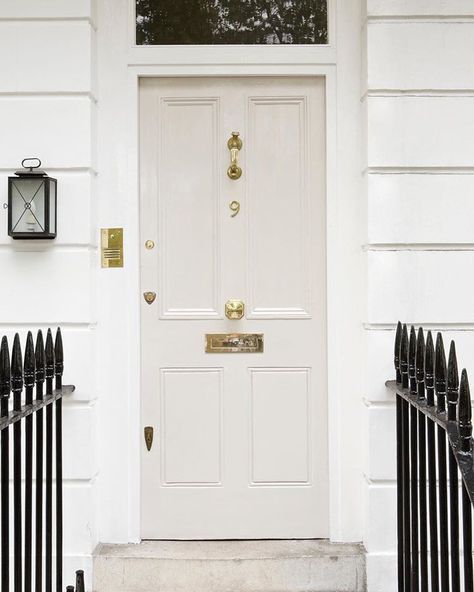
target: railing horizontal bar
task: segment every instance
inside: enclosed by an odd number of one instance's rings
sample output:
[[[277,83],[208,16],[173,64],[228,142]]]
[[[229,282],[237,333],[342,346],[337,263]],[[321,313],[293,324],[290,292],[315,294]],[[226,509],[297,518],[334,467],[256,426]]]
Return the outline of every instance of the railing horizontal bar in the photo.
[[[0,419],[0,431],[33,414],[39,410],[49,405],[57,400],[69,395],[73,393],[76,387],[72,385],[65,385],[59,390],[54,390],[52,395],[45,396],[43,400],[36,400],[32,403],[27,405],[23,405],[20,411],[11,411],[8,416]]]
[[[474,505],[474,462],[473,455],[461,452],[461,441],[459,437],[457,423],[446,420],[446,414],[442,414],[438,413],[436,407],[427,405],[426,400],[419,400],[416,394],[412,395],[408,388],[404,388],[394,380],[385,382],[387,388],[401,397],[437,424],[446,431],[448,438],[449,444],[454,453],[463,481],[472,504]]]

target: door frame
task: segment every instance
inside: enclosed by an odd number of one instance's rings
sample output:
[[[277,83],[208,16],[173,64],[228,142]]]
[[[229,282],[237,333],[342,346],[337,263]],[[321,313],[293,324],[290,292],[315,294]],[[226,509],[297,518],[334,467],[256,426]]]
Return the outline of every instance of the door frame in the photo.
[[[353,224],[354,212],[349,211],[345,197],[356,195],[356,183],[362,181],[361,170],[357,160],[361,138],[359,114],[354,108],[354,96],[359,103],[360,57],[351,45],[360,41],[360,19],[355,23],[356,39],[352,14],[346,10],[346,0],[329,0],[330,39],[341,41],[347,33],[351,42],[343,52],[336,52],[335,43],[322,47],[307,46],[253,47],[251,55],[243,46],[229,46],[223,55],[221,47],[179,48],[178,55],[171,55],[170,48],[139,47],[130,44],[134,0],[104,0],[99,6],[99,22],[105,23],[98,47],[99,67],[103,73],[99,79],[98,152],[100,160],[98,183],[98,221],[100,226],[124,226],[125,232],[126,267],[122,284],[110,275],[100,274],[98,282],[98,345],[104,349],[112,336],[121,336],[121,354],[126,362],[126,376],[115,379],[104,370],[99,377],[101,389],[109,394],[100,407],[100,426],[101,474],[98,505],[99,515],[103,515],[110,499],[117,500],[117,514],[122,510],[127,523],[104,519],[99,522],[99,540],[111,542],[140,542],[140,455],[143,444],[140,407],[141,349],[140,312],[142,301],[140,290],[139,169],[139,79],[143,77],[259,77],[272,76],[325,77],[327,121],[326,130],[326,202],[328,443],[330,539],[340,541],[361,540],[363,515],[362,494],[362,470],[359,476],[347,475],[347,455],[354,455],[354,441],[349,451],[343,411],[348,389],[362,400],[362,386],[356,381],[363,370],[359,352],[363,351],[363,316],[350,318],[354,326],[346,326],[347,316],[340,313],[347,308],[344,296],[348,266],[352,266],[356,305],[363,307],[365,284],[364,264],[356,256],[356,262],[347,264],[357,242],[347,243],[343,229]],[[348,516],[355,515],[342,500],[349,481],[357,484],[352,497],[360,507],[352,526],[347,527]],[[108,420],[117,407],[116,395],[124,408],[114,428],[108,426]],[[124,465],[113,467],[118,447],[114,444],[120,435]],[[127,317],[122,327],[117,328],[116,318],[123,318],[126,309]],[[349,133],[354,136],[354,147],[347,139]],[[242,51],[251,59],[243,63]]]

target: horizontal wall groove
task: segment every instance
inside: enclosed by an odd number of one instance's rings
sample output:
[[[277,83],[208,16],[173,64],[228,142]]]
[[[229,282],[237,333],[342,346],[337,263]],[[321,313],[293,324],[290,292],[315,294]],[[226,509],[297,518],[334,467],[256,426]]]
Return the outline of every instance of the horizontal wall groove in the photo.
[[[364,478],[366,482],[369,486],[384,487],[389,487],[387,488],[395,487],[396,485],[396,480],[394,479],[381,479],[373,478],[369,477],[365,472],[364,474]]]
[[[368,408],[374,409],[378,409],[395,408],[395,400],[391,401],[375,400],[371,400],[364,397],[363,399],[364,405]]]
[[[377,174],[383,175],[384,174],[390,175],[413,174],[441,175],[448,174],[463,174],[474,175],[474,166],[450,166],[446,167],[434,166],[430,167],[394,166],[371,166],[361,172],[374,175]]]
[[[95,253],[98,251],[98,246],[92,243],[74,244],[76,243],[66,244],[58,244],[58,243],[49,245],[43,244],[38,244],[38,241],[30,240],[26,245],[26,239],[20,244],[15,244],[15,242],[9,243],[0,243],[0,253],[3,251],[19,253],[19,252],[38,253],[50,252],[54,251],[55,253],[59,252],[70,253],[84,252]]]
[[[90,17],[85,16],[57,17],[52,16],[46,17],[36,16],[38,17],[17,17],[1,16],[0,14],[0,23],[6,23],[10,22],[15,23],[34,23],[38,22],[57,23],[62,23],[79,22],[88,23],[94,31],[97,31],[97,27],[93,19]]]
[[[424,251],[428,252],[437,251],[446,252],[469,251],[474,251],[474,243],[371,243],[363,246],[363,250],[367,252],[376,251]]]
[[[54,174],[88,174],[96,176],[98,175],[98,170],[91,167],[74,167],[70,166],[66,167],[47,166],[43,163],[41,168],[47,169],[47,173],[51,176]],[[15,168],[9,167],[0,167],[0,173],[4,173],[13,175],[15,171],[19,168],[20,165]]]
[[[473,14],[455,15],[439,15],[435,14],[429,15],[426,14],[422,15],[382,15],[368,14],[366,20],[368,24],[408,24],[413,23],[417,24],[424,23],[428,24],[437,23],[472,24],[474,21],[474,12]]]
[[[409,326],[413,325],[416,327],[422,326],[425,331],[429,330],[436,331],[474,331],[474,322],[456,323],[440,323],[428,321],[412,320],[400,319]],[[397,324],[396,322],[390,323],[366,323],[368,322],[362,324],[365,331],[395,331]]]
[[[97,326],[97,322],[72,322],[56,320],[54,321],[46,321],[38,323],[22,322],[4,322],[0,321],[0,333],[3,329],[8,330],[13,330],[17,329],[22,331],[28,329],[36,330],[51,327],[51,328],[59,326],[63,329],[78,331],[91,331],[95,330]]]
[[[97,104],[98,101],[96,96],[91,91],[76,91],[61,90],[57,91],[0,91],[0,99],[4,98],[8,99],[13,98],[62,98],[66,99],[75,98],[89,98],[93,103]]]
[[[474,89],[469,88],[459,89],[434,89],[430,88],[410,89],[370,88],[362,95],[361,100],[363,101],[367,98],[389,97],[394,98],[417,97],[422,98],[426,97],[433,98],[456,97],[462,98],[474,96]]]

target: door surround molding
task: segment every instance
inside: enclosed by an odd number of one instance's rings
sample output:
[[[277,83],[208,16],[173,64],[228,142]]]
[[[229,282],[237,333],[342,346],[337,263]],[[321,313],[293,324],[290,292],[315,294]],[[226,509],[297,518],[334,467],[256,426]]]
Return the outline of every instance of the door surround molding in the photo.
[[[109,394],[101,404],[102,411],[100,415],[101,471],[105,474],[99,489],[99,515],[103,514],[112,495],[125,517],[121,524],[101,516],[99,523],[99,540],[111,542],[138,542],[140,538],[140,448],[143,444],[140,410],[140,319],[139,148],[139,81],[140,77],[247,76],[323,76],[326,81],[327,124],[326,128],[327,176],[326,230],[327,234],[327,323],[330,540],[362,540],[362,476],[347,474],[349,449],[342,410],[349,384],[362,401],[362,388],[357,381],[361,368],[356,353],[363,348],[362,314],[353,316],[351,326],[347,326],[346,304],[344,297],[349,255],[359,243],[348,241],[341,229],[353,225],[354,213],[347,209],[345,196],[361,195],[354,184],[360,180],[359,150],[346,141],[350,134],[359,148],[360,122],[354,109],[355,95],[360,100],[359,79],[360,57],[350,45],[360,42],[360,19],[355,20],[344,0],[329,0],[330,36],[340,44],[347,33],[350,41],[345,50],[336,52],[335,45],[314,48],[314,53],[295,52],[308,47],[280,46],[277,53],[268,58],[270,46],[261,47],[249,64],[243,62],[242,47],[229,46],[230,52],[222,52],[222,48],[205,46],[204,53],[186,47],[173,61],[163,48],[135,47],[130,43],[133,22],[130,18],[133,0],[104,0],[99,6],[99,112],[98,119],[99,137],[98,218],[99,226],[119,225],[125,227],[126,281],[122,284],[111,276],[102,274],[98,281],[99,304],[98,345],[107,343],[111,335],[118,340],[128,363],[120,384],[120,401],[123,409],[114,428],[105,426],[111,409],[117,410],[117,401],[111,394],[110,378],[103,373],[100,378],[101,390]],[[359,517],[348,527],[345,522],[352,513],[343,497],[348,481],[354,485],[352,503],[360,504]],[[117,468],[109,468],[116,449],[108,451],[107,442],[116,440],[122,434],[123,465]],[[363,301],[365,286],[365,264],[357,259],[358,284],[353,286],[355,297]],[[121,327],[117,327],[116,318],[124,318],[125,309],[128,314]],[[344,379],[343,374],[350,375],[350,381]],[[109,198],[113,191],[115,201]]]

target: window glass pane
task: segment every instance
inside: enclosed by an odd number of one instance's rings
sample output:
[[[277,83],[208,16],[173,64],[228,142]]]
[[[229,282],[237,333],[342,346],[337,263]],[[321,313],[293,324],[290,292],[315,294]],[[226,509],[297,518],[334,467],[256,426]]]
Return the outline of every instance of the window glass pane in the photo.
[[[209,44],[327,44],[327,0],[136,0],[136,36],[138,45]]]

